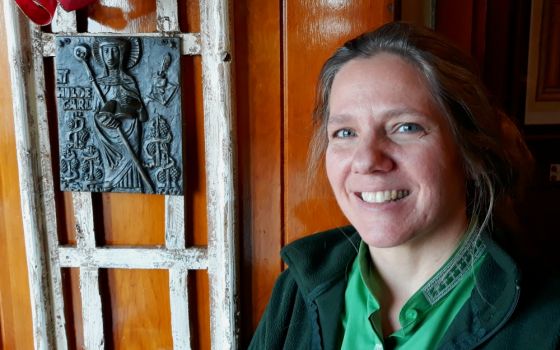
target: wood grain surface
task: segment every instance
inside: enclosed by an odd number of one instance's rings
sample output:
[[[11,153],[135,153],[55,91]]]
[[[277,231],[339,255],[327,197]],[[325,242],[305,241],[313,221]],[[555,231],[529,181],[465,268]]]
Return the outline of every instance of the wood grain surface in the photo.
[[[325,60],[344,42],[365,31],[373,29],[393,19],[393,1],[369,1],[339,1],[335,0],[318,2],[301,0],[285,2],[284,9],[283,41],[284,75],[283,90],[284,94],[283,109],[284,114],[283,131],[284,165],[283,169],[284,183],[283,191],[284,197],[284,207],[283,218],[285,229],[283,233],[285,242],[289,242],[314,232],[341,225],[346,222],[334,200],[324,175],[320,173],[312,189],[306,181],[307,173],[307,150],[312,131],[311,118],[315,94],[315,87],[320,69]]]
[[[240,243],[240,260],[241,282],[240,280],[242,341],[247,342],[256,326],[267,303],[275,280],[281,270],[279,254],[282,244],[282,152],[281,137],[282,133],[281,58],[281,32],[282,18],[279,2],[254,0],[235,1],[234,13],[235,39],[234,63],[235,67],[238,138],[240,212],[241,216],[240,220],[242,239]]]

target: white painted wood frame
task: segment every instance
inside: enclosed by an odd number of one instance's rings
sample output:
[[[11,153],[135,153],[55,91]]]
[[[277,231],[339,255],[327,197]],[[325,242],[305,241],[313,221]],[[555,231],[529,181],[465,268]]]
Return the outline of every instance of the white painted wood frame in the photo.
[[[201,0],[201,33],[202,55],[203,93],[206,174],[207,186],[209,241],[208,239],[209,261],[213,262],[208,268],[210,285],[210,317],[212,345],[214,349],[231,349],[236,347],[237,339],[235,308],[237,295],[236,274],[236,265],[229,262],[235,261],[237,221],[235,203],[235,135],[232,109],[231,54],[230,26],[228,13],[230,13],[229,0]]]
[[[3,1],[12,87],[22,211],[30,287],[35,349],[68,349],[60,268],[79,268],[85,348],[90,349],[104,349],[102,302],[99,291],[98,268],[168,269],[172,327],[174,349],[190,349],[190,334],[187,280],[188,270],[208,269],[210,283],[211,335],[212,349],[237,349],[237,324],[236,315],[237,283],[236,242],[237,220],[235,188],[235,135],[232,104],[229,4],[227,0],[213,0],[201,1],[201,33],[179,33],[176,0],[157,0],[157,28],[160,33],[172,34],[182,39],[182,54],[202,56],[204,118],[206,153],[208,247],[185,247],[184,200],[182,196],[165,196],[165,247],[124,248],[96,247],[91,194],[74,192],[72,196],[76,226],[76,247],[61,246],[58,239],[46,103],[43,58],[54,56],[54,34],[44,33],[19,12],[14,1]],[[76,19],[74,13],[58,11],[51,26],[53,33],[76,34]],[[161,35],[156,33],[133,33],[142,36]]]

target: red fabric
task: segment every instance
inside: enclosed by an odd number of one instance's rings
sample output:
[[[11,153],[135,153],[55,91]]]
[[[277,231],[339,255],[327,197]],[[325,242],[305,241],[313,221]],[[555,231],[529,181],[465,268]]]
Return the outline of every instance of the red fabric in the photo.
[[[80,9],[96,1],[97,0],[59,0],[60,6],[66,11],[72,11]]]
[[[97,0],[19,0],[15,0],[22,11],[34,22],[39,25],[45,25],[50,24],[54,15],[58,2],[61,6],[65,11],[73,11],[84,7],[96,1]]]
[[[57,0],[15,0],[18,5],[23,12],[34,22],[39,25],[46,25],[51,22],[55,12],[57,5]]]

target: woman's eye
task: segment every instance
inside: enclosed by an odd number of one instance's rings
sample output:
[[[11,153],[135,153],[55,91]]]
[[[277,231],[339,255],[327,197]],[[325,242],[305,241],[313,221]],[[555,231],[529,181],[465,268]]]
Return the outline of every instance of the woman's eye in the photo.
[[[404,124],[400,124],[397,129],[397,132],[406,133],[414,133],[424,131],[424,128],[418,124],[414,123],[402,123]]]
[[[353,130],[344,128],[345,129],[341,129],[334,132],[333,135],[334,138],[346,138],[355,136],[356,134]]]

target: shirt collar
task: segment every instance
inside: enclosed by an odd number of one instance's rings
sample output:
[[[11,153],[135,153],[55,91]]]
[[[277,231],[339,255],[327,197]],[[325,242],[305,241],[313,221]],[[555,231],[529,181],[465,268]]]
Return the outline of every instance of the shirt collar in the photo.
[[[487,249],[475,220],[470,225],[455,251],[452,255],[444,264],[405,304],[400,312],[399,319],[402,329],[396,333],[406,333],[414,329],[428,311],[460,283],[464,276],[471,271],[475,264]],[[362,280],[369,291],[367,306],[369,315],[374,318],[378,317],[380,305],[376,297],[376,291],[380,291],[380,282],[371,258],[368,246],[362,241],[360,245],[357,257]],[[381,324],[370,319],[375,329]]]

